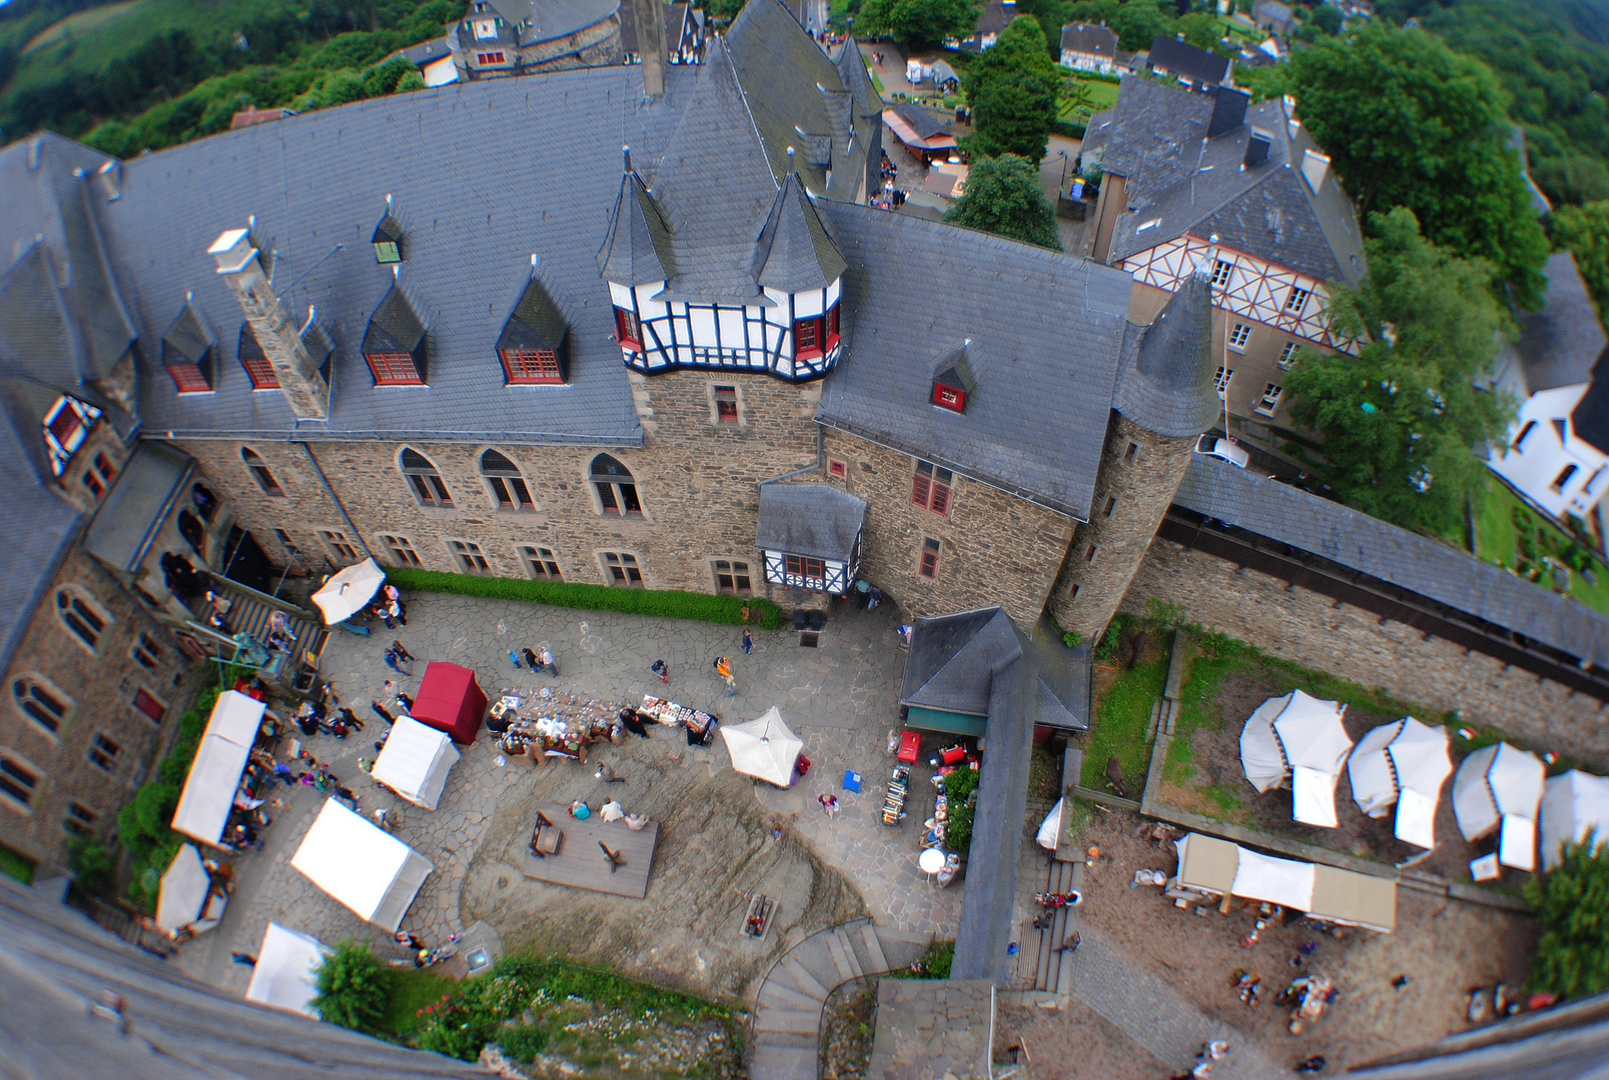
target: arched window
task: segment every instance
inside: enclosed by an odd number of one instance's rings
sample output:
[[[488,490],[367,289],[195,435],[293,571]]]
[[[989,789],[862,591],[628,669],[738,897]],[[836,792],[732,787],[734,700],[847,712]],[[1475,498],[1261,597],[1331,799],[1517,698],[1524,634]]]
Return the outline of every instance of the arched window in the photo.
[[[0,749],[0,795],[12,801],[22,810],[31,811],[33,797],[41,775],[19,758]]]
[[[248,470],[263,493],[272,497],[282,497],[284,493],[268,466],[258,453],[247,447],[242,447],[241,456]]]
[[[621,462],[607,454],[600,454],[593,459],[590,468],[590,479],[598,495],[603,513],[619,515],[642,515],[642,510],[633,476]]]
[[[108,621],[108,617],[84,598],[66,589],[60,589],[56,596],[56,601],[58,616],[67,628],[71,632],[91,650],[95,649]]]
[[[410,448],[403,448],[400,457],[401,469],[422,505],[433,507],[451,507],[453,503],[450,493],[436,468],[427,458]]]
[[[535,506],[521,473],[511,460],[496,450],[488,449],[482,455],[480,461],[481,471],[499,508],[503,510],[528,510]]]
[[[59,691],[31,676],[23,676],[14,680],[12,687],[14,700],[19,709],[45,731],[52,734],[56,733],[70,710],[72,702]]]

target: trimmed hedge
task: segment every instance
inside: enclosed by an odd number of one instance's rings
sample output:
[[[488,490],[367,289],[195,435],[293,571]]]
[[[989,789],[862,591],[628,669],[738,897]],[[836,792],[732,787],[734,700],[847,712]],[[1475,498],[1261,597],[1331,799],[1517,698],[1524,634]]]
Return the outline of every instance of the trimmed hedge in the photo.
[[[1085,137],[1086,131],[1086,125],[1060,120],[1052,120],[1049,131],[1053,134],[1070,138],[1081,139]]]
[[[781,609],[769,600],[668,590],[630,589],[588,584],[476,576],[403,567],[386,567],[387,578],[398,588],[411,591],[455,593],[470,596],[589,610],[604,610],[732,624],[744,623],[743,608],[749,608],[749,621],[767,629],[777,629],[781,620]]]

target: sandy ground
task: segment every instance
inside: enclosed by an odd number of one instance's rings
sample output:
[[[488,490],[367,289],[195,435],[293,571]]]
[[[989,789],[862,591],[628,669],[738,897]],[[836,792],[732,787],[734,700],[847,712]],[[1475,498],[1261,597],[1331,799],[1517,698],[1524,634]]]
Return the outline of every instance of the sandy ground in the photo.
[[[1403,889],[1398,890],[1398,929],[1388,936],[1355,931],[1339,942],[1304,919],[1266,928],[1252,949],[1241,945],[1256,919],[1256,911],[1238,903],[1228,916],[1177,909],[1154,887],[1127,888],[1137,868],[1174,870],[1174,852],[1130,835],[1141,819],[1132,814],[1096,812],[1082,831],[1084,841],[1102,851],[1086,879],[1086,898],[1078,916],[1144,968],[1168,981],[1188,1000],[1257,1041],[1277,1061],[1295,1062],[1315,1053],[1327,1056],[1331,1071],[1468,1028],[1464,1015],[1468,990],[1502,981],[1517,985],[1524,977],[1537,932],[1527,917]],[[1119,1043],[1090,1048],[1094,1027],[1076,1009],[1038,1017],[1027,1027],[1036,1078],[1162,1076],[1168,1072],[1131,1059],[1142,1052],[1109,1027],[1103,1029]],[[1290,1011],[1272,1004],[1277,991],[1303,971],[1332,977],[1340,996],[1323,1018],[1295,1037],[1286,1030]],[[1263,1001],[1254,1007],[1242,1004],[1229,984],[1236,968],[1262,976]],[[1298,945],[1311,940],[1320,944],[1302,970],[1290,966]],[[1121,1064],[1106,1072],[1086,1064],[1107,1053]],[[1401,974],[1410,980],[1401,990],[1390,985]],[[1034,1045],[1037,1039],[1057,1048],[1048,1054]]]
[[[1003,1048],[1018,1042],[1025,1048],[1033,1080],[1084,1080],[1154,1080],[1173,1072],[1131,1041],[1111,1023],[1075,998],[1060,1012],[1027,1007],[1001,1007],[996,1022],[1003,1038],[997,1044]]]

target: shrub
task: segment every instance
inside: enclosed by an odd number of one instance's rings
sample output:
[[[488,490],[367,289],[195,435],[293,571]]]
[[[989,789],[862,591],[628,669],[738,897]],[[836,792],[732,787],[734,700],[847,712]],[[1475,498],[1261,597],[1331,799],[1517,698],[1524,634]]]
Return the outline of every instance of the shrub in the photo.
[[[781,609],[769,600],[666,590],[629,589],[587,584],[475,576],[402,567],[386,567],[389,580],[399,588],[412,591],[456,593],[469,596],[589,610],[605,610],[733,624],[743,623],[745,608],[749,613],[748,620],[770,630],[780,626]]]
[[[527,1024],[505,1029],[498,1034],[496,1041],[506,1055],[523,1063],[531,1063],[536,1055],[542,1053],[548,1043],[548,1034],[543,1028],[531,1024]]]
[[[387,1000],[387,984],[377,959],[367,945],[351,938],[339,943],[316,971],[317,994],[312,1002],[323,1020],[361,1032],[372,1033],[378,1030]]]
[[[964,856],[969,852],[973,832],[974,808],[969,803],[969,798],[978,786],[980,771],[969,768],[957,768],[945,777],[945,791],[949,806],[945,837],[947,848]]]
[[[82,890],[99,895],[109,883],[113,865],[108,850],[97,837],[75,836],[68,843],[68,866],[75,881]]]

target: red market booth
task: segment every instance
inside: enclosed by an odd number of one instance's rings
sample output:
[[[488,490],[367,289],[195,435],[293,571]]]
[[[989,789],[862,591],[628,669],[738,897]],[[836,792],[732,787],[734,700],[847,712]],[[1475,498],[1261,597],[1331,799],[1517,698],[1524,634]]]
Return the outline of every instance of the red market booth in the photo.
[[[487,710],[488,700],[470,669],[449,662],[431,662],[427,666],[418,691],[411,714],[414,719],[448,734],[458,744],[468,744],[474,741]]]

